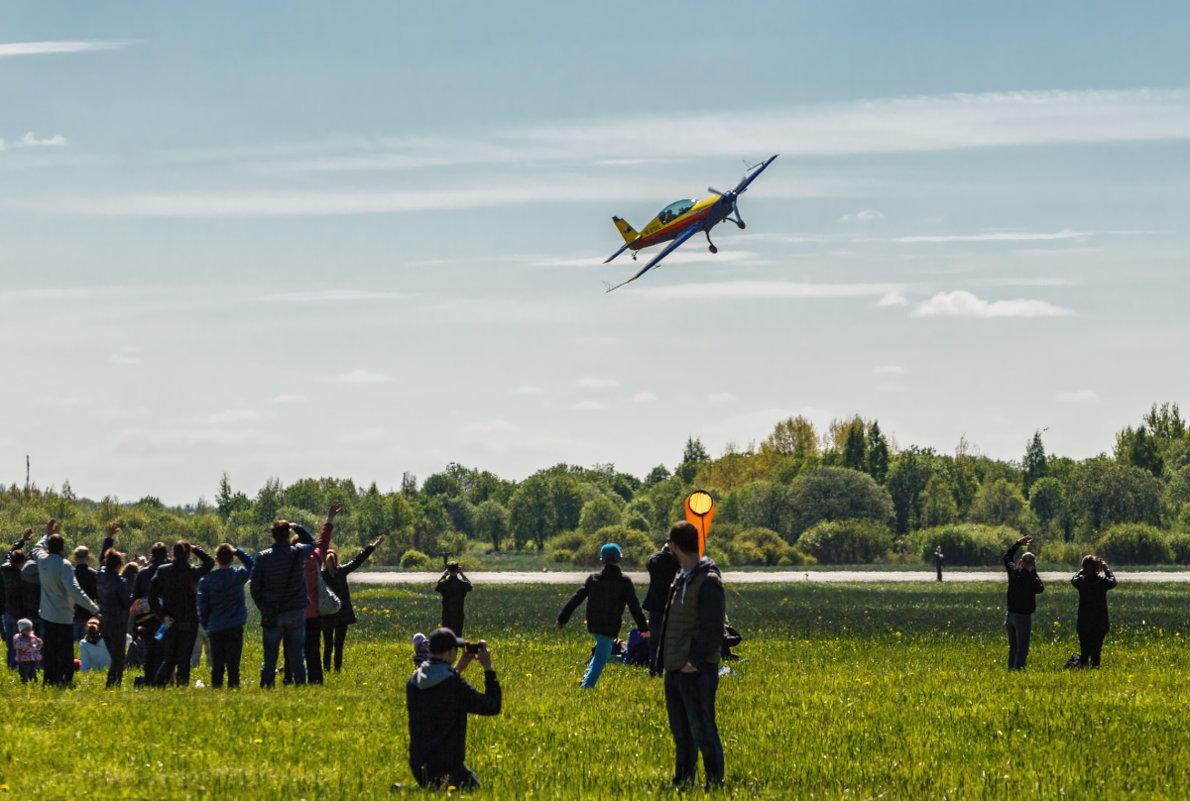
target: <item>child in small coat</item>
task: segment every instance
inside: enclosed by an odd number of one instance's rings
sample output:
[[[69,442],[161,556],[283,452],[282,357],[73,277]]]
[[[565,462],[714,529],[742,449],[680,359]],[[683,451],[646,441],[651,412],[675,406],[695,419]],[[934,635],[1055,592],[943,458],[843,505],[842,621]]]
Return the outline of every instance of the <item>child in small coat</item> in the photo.
[[[42,657],[43,640],[34,633],[32,621],[26,618],[18,620],[18,633],[13,636],[14,650],[21,682],[36,681]]]

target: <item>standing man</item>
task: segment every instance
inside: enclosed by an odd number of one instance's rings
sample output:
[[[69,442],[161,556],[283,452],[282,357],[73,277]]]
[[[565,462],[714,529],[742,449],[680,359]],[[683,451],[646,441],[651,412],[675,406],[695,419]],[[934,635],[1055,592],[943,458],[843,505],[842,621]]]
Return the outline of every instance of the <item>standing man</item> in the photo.
[[[462,636],[464,621],[464,601],[466,596],[472,589],[472,585],[468,578],[464,575],[457,561],[450,561],[437,583],[436,590],[442,597],[442,626],[453,630],[457,636]]]
[[[649,669],[651,677],[663,676],[663,667],[658,661],[658,648],[663,619],[670,588],[678,571],[678,564],[667,542],[647,560],[646,567],[650,581],[643,607],[649,614],[649,631],[656,634],[649,637]]]
[[[600,555],[605,568],[599,573],[592,573],[571,597],[557,618],[556,627],[561,630],[582,600],[587,598],[587,628],[597,641],[580,686],[583,690],[594,688],[611,653],[614,639],[619,635],[624,609],[627,605],[641,633],[648,632],[648,626],[636,596],[632,581],[623,575],[619,566],[622,555],[619,544],[609,543],[602,546]]]
[[[455,664],[459,648],[466,648],[468,643],[443,626],[430,633],[429,641],[430,657],[415,670],[406,688],[410,740],[409,747],[409,765],[419,786],[438,788],[445,784],[460,790],[479,788],[480,784],[474,773],[465,765],[467,714],[496,715],[501,711],[502,694],[486,643],[481,640],[474,649],[468,648]],[[485,690],[482,694],[459,675],[474,659],[484,667]]]
[[[32,537],[33,529],[27,527],[21,539],[17,541],[9,552],[6,561],[0,567],[0,582],[3,586],[3,604],[2,630],[5,643],[7,659],[6,663],[8,668],[13,669],[17,667],[13,638],[18,632],[18,621],[28,615],[24,609],[22,594],[20,573],[26,559],[22,546]]]
[[[720,571],[711,559],[699,556],[699,530],[688,521],[679,521],[671,527],[668,543],[678,562],[680,571],[670,590],[661,637],[660,654],[665,673],[664,678],[665,699],[671,733],[675,744],[675,768],[673,783],[676,788],[686,788],[694,782],[698,753],[702,754],[706,789],[722,786],[724,779],[724,755],[715,719],[715,699],[718,682],[718,667],[725,623],[725,600]]]
[[[73,567],[65,558],[65,540],[57,531],[57,521],[52,519],[47,522],[46,533],[32,548],[32,554],[37,565],[41,592],[39,612],[42,620],[44,645],[43,654],[44,684],[64,686],[71,684],[74,672],[73,607],[76,603],[88,609],[93,616],[99,612],[97,604],[80,589]]]
[[[132,588],[136,619],[136,632],[144,647],[144,675],[135,679],[136,686],[152,686],[163,658],[163,641],[156,639],[155,635],[161,624],[153,610],[149,600],[151,585],[158,569],[168,562],[169,550],[164,542],[158,541],[151,546],[149,562],[136,573]]]
[[[315,551],[316,543],[312,535],[301,526],[283,519],[275,522],[271,529],[273,545],[257,555],[250,579],[250,592],[254,602],[260,611],[264,654],[261,676],[261,687],[272,688],[275,684],[276,665],[280,648],[284,642],[285,657],[295,684],[306,684],[305,654],[306,610],[310,600],[307,590],[305,562]],[[329,540],[334,517],[342,508],[336,500],[331,506],[322,533]],[[290,545],[290,532],[297,534],[297,543]]]
[[[87,596],[93,599],[97,598],[97,571],[90,566],[90,551],[86,545],[79,545],[74,549],[73,556],[75,575],[80,587]],[[75,642],[82,640],[87,628],[87,622],[93,616],[85,608],[76,604],[74,608],[73,635]]]
[[[1009,643],[1008,666],[1009,670],[1022,669],[1026,666],[1031,636],[1031,620],[1036,608],[1036,595],[1044,593],[1044,585],[1036,569],[1036,556],[1027,551],[1021,555],[1018,565],[1015,560],[1015,555],[1022,546],[1028,546],[1034,539],[1030,534],[1014,542],[1002,557],[1008,577],[1005,626]]]

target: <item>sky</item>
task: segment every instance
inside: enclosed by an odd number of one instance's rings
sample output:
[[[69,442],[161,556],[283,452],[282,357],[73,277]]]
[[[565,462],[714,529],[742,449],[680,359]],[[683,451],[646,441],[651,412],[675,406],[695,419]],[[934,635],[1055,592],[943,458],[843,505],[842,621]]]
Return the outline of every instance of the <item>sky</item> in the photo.
[[[26,454],[34,483],[131,501],[150,494],[172,505],[213,497],[222,474],[251,496],[270,478],[337,477],[389,490],[455,462],[515,480],[557,463],[607,464],[642,477],[658,463],[674,468],[688,437],[699,437],[713,456],[761,442],[783,418],[803,414],[820,429],[854,414],[876,421],[895,443],[1019,460],[1038,429],[1049,453],[1080,459],[1113,449],[1115,434],[1157,403],[1186,401],[1190,247],[1190,6],[1174,3],[1020,2],[524,3],[260,2],[54,4],[15,1],[0,20],[0,328],[4,343],[0,483],[23,483]],[[602,264],[623,243],[609,218],[617,214],[640,228],[669,202],[735,186],[748,164],[781,154],[739,201],[747,229],[715,228],[716,256],[697,237],[633,285],[604,293],[641,267],[627,256]]]

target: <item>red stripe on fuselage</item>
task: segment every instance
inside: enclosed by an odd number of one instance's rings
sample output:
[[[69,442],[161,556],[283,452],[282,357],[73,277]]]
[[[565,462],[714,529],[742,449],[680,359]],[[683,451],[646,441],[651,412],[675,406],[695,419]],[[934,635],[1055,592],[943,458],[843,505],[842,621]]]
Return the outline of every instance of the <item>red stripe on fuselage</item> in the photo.
[[[646,236],[639,237],[629,245],[629,249],[635,251],[674,239],[692,226],[696,225],[705,219],[713,206],[709,206],[701,210],[677,220]]]

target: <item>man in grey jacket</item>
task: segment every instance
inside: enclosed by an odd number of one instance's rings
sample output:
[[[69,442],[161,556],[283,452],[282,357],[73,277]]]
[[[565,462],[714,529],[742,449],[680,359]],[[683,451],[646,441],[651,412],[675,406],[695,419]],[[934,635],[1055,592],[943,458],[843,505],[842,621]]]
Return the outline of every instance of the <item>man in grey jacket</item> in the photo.
[[[75,603],[97,615],[99,606],[80,588],[73,566],[65,558],[65,541],[57,531],[57,521],[52,519],[47,522],[45,535],[33,546],[31,553],[37,565],[41,591],[39,612],[42,622],[44,684],[65,686],[71,683],[74,670],[73,660],[74,656],[73,621]]]

